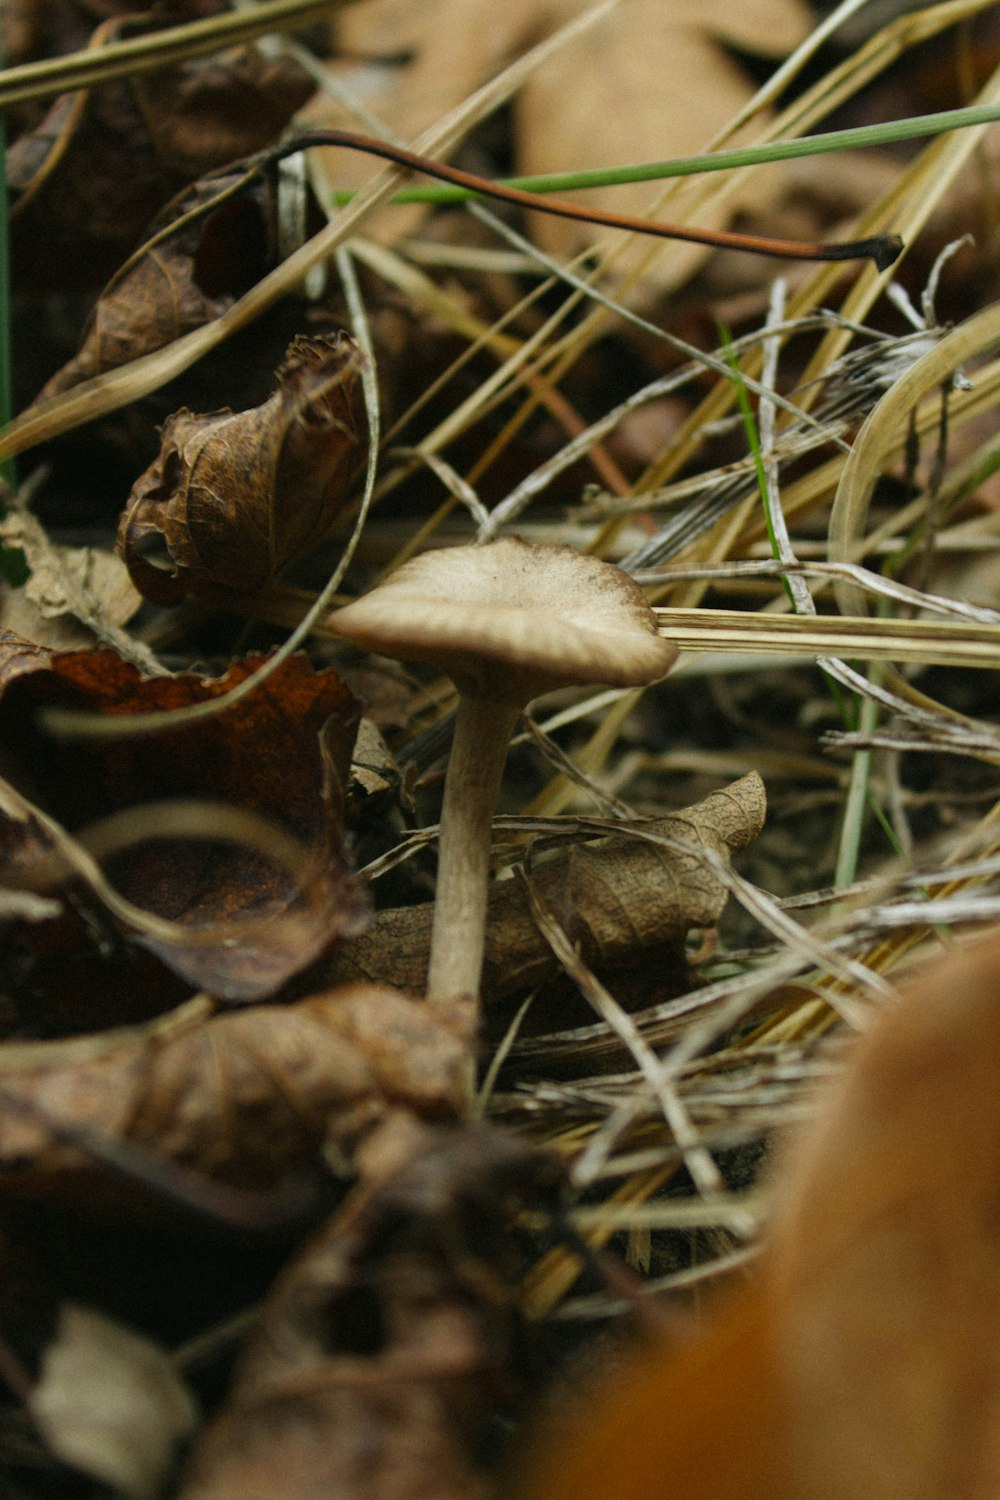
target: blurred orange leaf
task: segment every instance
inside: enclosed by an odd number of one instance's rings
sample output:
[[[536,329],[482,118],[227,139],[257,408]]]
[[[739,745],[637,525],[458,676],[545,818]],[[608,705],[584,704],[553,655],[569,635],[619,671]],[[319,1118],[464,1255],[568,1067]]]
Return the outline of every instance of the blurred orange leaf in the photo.
[[[996,1107],[1000,1056],[1000,938],[964,946],[922,972],[860,1042],[775,1175],[777,1208],[758,1284],[713,1320],[689,1350],[652,1350],[637,1359],[629,1379],[621,1372],[542,1449],[535,1470],[517,1487],[518,1500],[663,1500],[675,1494],[690,1500],[854,1500],[993,1500],[1000,1491],[1000,1279],[1000,1113]]]

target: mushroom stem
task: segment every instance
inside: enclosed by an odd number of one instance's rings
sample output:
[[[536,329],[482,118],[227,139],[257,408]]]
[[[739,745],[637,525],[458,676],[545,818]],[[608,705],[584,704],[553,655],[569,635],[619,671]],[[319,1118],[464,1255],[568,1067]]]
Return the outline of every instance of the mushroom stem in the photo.
[[[491,841],[491,824],[501,782],[509,741],[521,711],[520,706],[506,701],[462,695],[459,701],[453,743],[446,777],[439,844],[438,871],[427,985],[427,1000],[438,1003],[462,995],[478,997],[483,959]]]

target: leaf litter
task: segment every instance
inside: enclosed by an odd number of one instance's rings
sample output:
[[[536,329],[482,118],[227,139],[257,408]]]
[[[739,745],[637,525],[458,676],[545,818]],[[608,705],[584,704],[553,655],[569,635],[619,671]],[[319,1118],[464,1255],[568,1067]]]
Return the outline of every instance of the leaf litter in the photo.
[[[692,154],[723,129],[754,95],[753,85],[726,49],[727,44],[769,57],[784,56],[808,35],[808,14],[795,0],[766,0],[750,7],[671,5],[668,15],[654,0],[616,8],[545,62],[519,92],[514,105],[515,174],[529,176]],[[347,10],[341,22],[344,50],[363,83],[365,103],[396,136],[408,141],[506,65],[533,38],[550,32],[587,9],[581,0],[523,0],[500,11],[481,0],[454,0],[428,8],[392,0]],[[533,236],[545,251],[566,258],[604,239],[603,233],[578,224],[545,223],[540,216],[532,223]],[[642,185],[593,191],[587,202],[616,211],[649,214],[657,189]],[[318,95],[305,112],[320,123],[344,123],[344,106]],[[356,168],[338,158],[321,167],[332,186],[363,180]],[[352,64],[341,64],[344,86],[351,88]],[[760,207],[761,182],[757,180],[752,199]],[[393,211],[393,230],[398,233],[399,213]],[[686,251],[688,266],[697,255]]]
[[[774,1493],[774,1412],[796,1411],[793,1494],[842,1493],[846,1448],[895,1473],[906,1449],[909,1492],[993,1493],[988,1442],[954,1443],[970,1355],[919,1344],[924,1321],[990,1321],[988,1278],[909,1279],[849,1213],[851,1183],[885,1194],[907,1243],[970,1241],[988,1179],[988,1047],[976,1039],[994,999],[991,950],[966,949],[965,932],[996,920],[995,713],[981,674],[934,668],[944,642],[908,622],[966,592],[969,560],[996,553],[991,448],[973,436],[996,396],[990,343],[954,264],[930,269],[969,196],[952,190],[972,135],[876,169],[889,194],[851,234],[903,227],[917,242],[902,275],[915,299],[930,272],[923,331],[911,337],[874,275],[795,271],[785,323],[761,325],[769,271],[729,277],[689,247],[649,262],[635,295],[612,258],[597,292],[550,260],[597,243],[585,227],[395,211],[376,232],[411,237],[338,252],[338,271],[361,267],[348,296],[287,277],[293,351],[322,365],[319,404],[247,406],[244,378],[280,387],[280,370],[213,367],[209,402],[185,376],[172,386],[161,457],[145,474],[151,429],[168,408],[147,401],[81,451],[70,432],[4,524],[34,566],[30,597],[4,638],[0,1194],[3,1204],[0,1367],[13,1395],[0,1429],[0,1465],[29,1500],[84,1470],[118,1491],[212,1498],[233,1493],[492,1496],[539,1388],[547,1384],[558,1482],[623,1496],[634,1456],[638,1496],[687,1474],[660,1420],[625,1438],[605,1381],[584,1445],[564,1437],[588,1325],[608,1320],[629,1400],[687,1414],[695,1484],[708,1482],[705,1455],[731,1454],[743,1493]],[[362,496],[357,380],[407,452],[387,454],[345,587],[352,596],[410,551],[471,540],[461,501],[485,538],[516,513],[518,532],[625,562],[695,645],[663,690],[543,699],[515,748],[494,841],[483,1035],[473,1037],[466,1003],[436,1014],[422,1004],[441,760],[452,696],[446,683],[330,645],[325,628],[259,685],[276,643],[340,560]],[[511,133],[481,131],[461,160],[490,174],[686,154],[725,130],[811,129],[879,70],[911,48],[985,9],[970,1],[890,23],[790,104],[746,82],[747,54],[796,48],[810,27],[798,6],[764,6],[754,17],[677,12],[669,36],[644,6],[517,5],[502,14],[378,2],[351,9],[285,53],[326,87],[309,116],[331,119],[330,88],[372,129],[357,91],[402,135],[512,99]],[[224,103],[153,230],[127,225],[81,351],[33,344],[25,395],[93,388],[237,311],[247,282],[282,267],[281,190],[251,163],[215,178],[205,140],[228,137]],[[206,1406],[207,1423],[178,1479],[167,1439],[151,1475],[126,1474],[114,1453],[100,1382],[80,1427],[44,1416],[47,1369],[59,1366],[71,1326],[96,1360],[109,1313],[165,1342]],[[671,192],[669,213],[764,216],[794,237],[831,237],[863,203],[776,168],[741,179],[733,196]],[[877,1340],[880,1311],[907,1324],[925,1422],[912,1442],[888,1403],[875,1440],[857,1403],[857,1325]],[[715,349],[718,317],[734,320],[748,390],[756,397],[782,554],[771,557],[720,351],[673,384],[678,349]],[[835,637],[869,649],[889,623],[911,666],[827,669],[863,708],[841,723],[810,662]],[[966,1003],[928,1020],[912,1131],[886,1053],[956,976]],[[739,1309],[675,1360],[694,1287],[749,1275]],[[957,967],[896,1003],[885,975],[945,933]],[[99,106],[99,90],[18,122],[22,153],[44,160],[65,111]],[[38,262],[79,306],[106,246],[97,238],[76,260]],[[964,1164],[950,1196],[932,1144],[962,1099]],[[343,156],[311,154],[315,222],[350,177]],[[110,478],[79,549],[80,483],[98,452]],[[897,395],[908,340],[935,368],[907,410]],[[107,569],[116,511],[144,605]],[[862,587],[893,620],[835,634]],[[668,1350],[629,1364],[618,1346],[629,1329],[664,1334]],[[987,1370],[962,1422],[984,1432],[995,1393]],[[811,1192],[829,1224],[821,1244],[793,1227]],[[643,391],[656,391],[639,448],[621,440]],[[7,19],[22,56],[45,44],[18,13]],[[783,622],[782,569],[811,619]],[[819,1372],[800,1354],[807,1329],[819,1329],[827,1356]],[[967,389],[946,360],[964,338],[974,358]],[[464,1081],[475,1058],[483,1089],[467,1119]],[[904,1137],[905,1151],[867,1178],[864,1164]],[[124,485],[110,464],[144,430]],[[126,103],[173,84],[110,85]],[[21,317],[51,308],[25,278]],[[779,1383],[760,1309],[782,1336]],[[97,641],[49,639],[73,620]],[[995,595],[973,617],[988,644]],[[55,156],[27,196],[43,206]],[[846,1151],[871,1110],[871,1144]],[[92,737],[95,712],[120,733]],[[846,1483],[879,1494],[880,1475]]]
[[[119,528],[119,546],[133,580],[146,596],[161,604],[175,603],[186,592],[209,586],[256,589],[268,584],[285,566],[315,549],[327,538],[347,503],[361,424],[358,396],[360,353],[346,335],[323,340],[296,338],[277,373],[277,390],[263,407],[239,414],[223,412],[202,417],[183,410],[172,416],[162,429],[160,458],[135,483]],[[173,566],[170,572],[145,560],[144,546],[151,538],[161,538]]]
[[[290,60],[269,60],[255,47],[59,97],[35,128],[20,135],[7,155],[7,180],[11,191],[14,270],[27,283],[57,285],[65,278],[65,255],[73,255],[75,276],[100,285],[134,248],[147,224],[178,188],[212,169],[258,149],[277,134],[312,91],[308,77]],[[103,21],[89,43],[98,48],[130,27],[119,14]]]
[[[224,997],[250,999],[268,994],[359,921],[364,899],[347,869],[343,840],[343,795],[359,707],[333,672],[318,673],[301,657],[275,673],[271,689],[230,714],[107,750],[98,742],[92,747],[62,746],[38,728],[39,716],[56,705],[113,716],[182,710],[225,692],[255,671],[253,660],[235,663],[223,678],[209,679],[190,673],[144,679],[112,650],[55,653],[10,636],[0,643],[0,710],[14,796],[5,799],[5,883],[22,883],[49,853],[66,853],[65,837],[86,839],[88,828],[115,814],[133,814],[134,832],[122,841],[109,871],[112,885],[131,907],[149,915],[131,935],[187,980]],[[169,839],[169,826],[155,838],[143,837],[142,811],[148,803],[193,798],[205,803],[213,797],[276,824],[295,840],[297,858],[278,861],[228,834],[224,843],[211,838],[211,821],[203,823],[206,838]],[[90,895],[107,905],[108,897],[92,881]],[[56,883],[75,872],[56,863]]]

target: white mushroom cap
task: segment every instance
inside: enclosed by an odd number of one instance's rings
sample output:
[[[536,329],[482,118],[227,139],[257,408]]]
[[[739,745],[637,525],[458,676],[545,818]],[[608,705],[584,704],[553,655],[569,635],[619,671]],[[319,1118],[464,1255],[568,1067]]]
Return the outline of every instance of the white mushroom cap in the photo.
[[[535,545],[512,536],[480,547],[469,546],[428,552],[408,561],[370,593],[334,614],[330,627],[345,639],[381,654],[431,664],[453,679],[462,695],[495,698],[521,705],[542,694],[567,685],[641,686],[661,679],[678,655],[675,646],[658,635],[655,618],[638,584],[618,567],[561,545]]]

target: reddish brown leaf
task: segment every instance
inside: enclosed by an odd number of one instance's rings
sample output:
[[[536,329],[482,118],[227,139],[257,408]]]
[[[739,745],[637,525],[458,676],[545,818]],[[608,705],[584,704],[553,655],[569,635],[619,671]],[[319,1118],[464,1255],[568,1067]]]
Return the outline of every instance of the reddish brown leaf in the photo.
[[[404,1158],[386,1180],[362,1187],[280,1281],[266,1308],[258,1331],[244,1357],[228,1406],[197,1446],[180,1500],[266,1495],[272,1500],[480,1500],[490,1489],[474,1458],[487,1417],[516,1395],[527,1374],[516,1295],[519,1261],[507,1231],[520,1205],[550,1200],[559,1177],[553,1163],[483,1126],[451,1131],[420,1131],[386,1149]]]
[[[258,1006],[224,1016],[182,1012],[100,1038],[0,1047],[0,1193],[116,1202],[121,1193],[121,1175],[132,1169],[142,1187],[143,1152],[155,1163],[165,1159],[205,1178],[244,1189],[264,1190],[319,1156],[347,1163],[357,1141],[391,1110],[404,1109],[431,1120],[449,1118],[458,1107],[470,1043],[465,1012],[434,1009],[392,990],[363,985],[332,990],[288,1006]]]
[[[119,530],[119,547],[138,588],[155,602],[170,603],[205,585],[250,589],[263,585],[284,565],[318,545],[329,533],[347,499],[360,428],[358,401],[360,355],[355,344],[344,334],[314,339],[299,336],[292,342],[278,376],[277,389],[263,406],[239,413],[221,412],[201,417],[182,410],[164,424],[160,457],[135,484]],[[176,570],[170,573],[144,558],[142,547],[152,537],[163,539]]]
[[[181,187],[217,167],[253,152],[275,139],[314,87],[307,74],[294,62],[267,60],[256,47],[247,47],[57,98],[37,128],[12,143],[7,160],[8,181],[13,195],[12,254],[20,285],[65,289],[102,284],[133,249],[151,218]],[[93,44],[118,37],[121,22],[113,18],[98,28]]]
[[[347,877],[341,830],[342,797],[358,716],[357,704],[333,672],[315,672],[302,656],[288,661],[261,688],[221,714],[154,735],[69,745],[40,731],[36,715],[47,706],[74,707],[115,717],[180,709],[217,697],[246,679],[258,663],[247,659],[216,680],[190,674],[146,680],[112,651],[48,652],[8,634],[0,638],[0,737],[8,749],[8,774],[17,787],[72,833],[121,809],[174,799],[215,799],[270,820],[302,845],[304,869],[297,874],[259,852],[227,841],[161,839],[143,843],[108,862],[110,882],[134,905],[180,925],[175,943],[147,933],[138,937],[184,978],[221,996],[250,999],[271,993],[359,920],[359,888]],[[6,882],[17,884],[18,845],[27,828],[7,829]],[[280,914],[302,914],[301,925],[287,930],[273,920]]]

